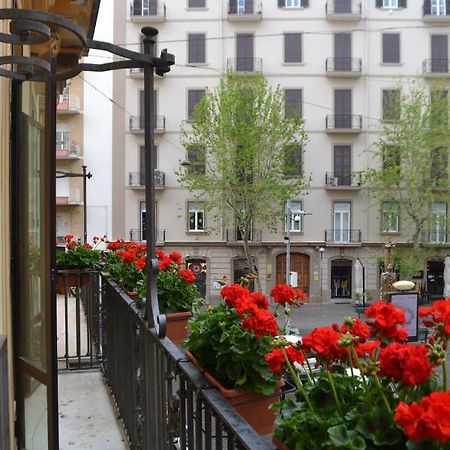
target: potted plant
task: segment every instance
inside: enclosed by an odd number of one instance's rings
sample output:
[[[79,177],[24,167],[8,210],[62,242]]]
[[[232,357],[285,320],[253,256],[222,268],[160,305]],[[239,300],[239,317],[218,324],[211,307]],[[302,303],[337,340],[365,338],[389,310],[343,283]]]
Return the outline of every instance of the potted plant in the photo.
[[[274,427],[273,439],[278,448],[291,450],[322,449],[332,450],[337,449],[429,450],[450,449],[450,393],[447,389],[446,350],[450,334],[450,299],[436,302],[432,307],[419,309],[419,314],[424,317],[424,324],[432,330],[431,337],[427,344],[406,343],[405,314],[391,304],[377,302],[366,309],[367,323],[355,318],[347,318],[343,324],[317,328],[302,338],[302,342],[291,350],[282,342],[268,354],[267,359],[275,374],[288,369],[297,389],[296,394],[278,403],[279,414]],[[309,379],[302,381],[298,369],[308,370],[306,356],[314,356],[323,370],[318,374],[310,374]],[[291,356],[294,350],[304,356],[295,360]],[[442,367],[443,374],[440,379],[437,374],[438,367]]]
[[[273,313],[268,310],[269,302],[263,294],[258,292],[251,292],[246,288],[238,284],[222,287],[221,294],[223,302],[216,306],[206,305],[205,309],[196,313],[188,322],[188,337],[183,347],[187,349],[187,355],[204,373],[208,379],[249,423],[260,435],[271,432],[275,414],[267,408],[277,398],[282,385],[281,374],[272,372],[265,358],[272,348],[274,337],[280,333],[276,319]],[[276,286],[271,292],[278,303],[299,303],[299,298],[303,297],[303,293],[288,286]]]
[[[94,246],[88,243],[82,243],[80,239],[75,240],[73,235],[68,234],[63,237],[66,243],[63,251],[56,251],[56,265],[58,270],[57,285],[57,293],[64,294],[67,287],[73,287],[78,285],[78,279],[82,285],[87,285],[89,281],[89,276],[88,272],[96,269],[99,265],[101,253],[96,247],[102,239],[96,237],[93,238]]]

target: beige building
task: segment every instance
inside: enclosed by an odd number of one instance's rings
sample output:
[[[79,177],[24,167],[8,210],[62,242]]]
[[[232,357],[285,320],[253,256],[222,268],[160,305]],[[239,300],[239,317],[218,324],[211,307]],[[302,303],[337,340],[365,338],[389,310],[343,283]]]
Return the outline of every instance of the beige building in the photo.
[[[369,150],[380,134],[382,120],[394,88],[414,78],[426,85],[435,78],[450,79],[448,56],[450,5],[444,0],[407,1],[403,0],[171,0],[161,1],[135,0],[130,3],[115,1],[114,42],[126,43],[129,49],[139,49],[141,27],[149,25],[159,28],[158,51],[165,48],[176,56],[176,64],[167,76],[155,78],[156,108],[155,140],[157,156],[156,186],[158,243],[165,250],[179,250],[198,274],[206,298],[218,295],[217,281],[225,275],[230,279],[238,279],[242,272],[243,251],[236,232],[230,226],[212,230],[211,223],[202,206],[178,184],[174,173],[189,156],[180,143],[180,126],[189,123],[193,108],[205,89],[215,86],[227,71],[261,72],[274,85],[279,85],[285,90],[287,103],[302,113],[309,138],[297,168],[312,179],[308,193],[290,202],[289,233],[285,231],[284,218],[280,217],[278,232],[271,233],[256,224],[252,234],[252,253],[257,263],[264,290],[268,291],[274,284],[285,280],[287,243],[290,236],[290,266],[313,303],[355,298],[355,263],[359,257],[365,269],[365,289],[372,298],[377,297],[379,273],[377,258],[383,255],[385,241],[406,242],[410,237],[396,215],[383,214],[381,207],[370,202],[365,188],[361,186],[359,172],[373,164]],[[139,69],[114,73],[113,96],[118,105],[113,111],[113,236],[140,240],[146,224],[146,213],[143,170],[143,75]],[[435,281],[424,272],[421,282],[429,281],[428,291],[441,291],[442,260],[429,267]],[[431,237],[436,242],[447,243],[447,207],[437,204],[436,214],[444,215],[444,226]]]

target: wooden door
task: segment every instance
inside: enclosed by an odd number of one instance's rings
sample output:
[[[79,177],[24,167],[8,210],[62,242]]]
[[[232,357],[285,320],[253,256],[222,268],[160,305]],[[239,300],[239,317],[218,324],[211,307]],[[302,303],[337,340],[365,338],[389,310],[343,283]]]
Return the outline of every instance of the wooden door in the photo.
[[[298,287],[302,289],[306,294],[309,294],[310,265],[310,258],[308,255],[301,253],[290,253],[290,271],[298,273]],[[276,284],[285,284],[286,278],[286,254],[282,254],[277,256],[276,263]]]

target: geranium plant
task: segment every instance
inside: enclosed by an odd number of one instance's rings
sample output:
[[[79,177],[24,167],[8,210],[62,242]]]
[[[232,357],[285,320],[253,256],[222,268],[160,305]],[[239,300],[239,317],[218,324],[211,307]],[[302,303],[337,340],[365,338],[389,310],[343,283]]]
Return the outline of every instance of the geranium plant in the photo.
[[[354,318],[347,318],[342,325],[334,325],[315,329],[294,346],[282,341],[265,357],[274,374],[289,370],[297,389],[295,396],[289,397],[275,406],[281,411],[275,425],[274,436],[292,450],[315,449],[345,449],[362,450],[366,449],[419,450],[450,449],[450,394],[447,390],[447,379],[445,355],[450,334],[450,299],[435,302],[433,306],[419,309],[419,313],[424,319],[424,325],[431,328],[431,337],[427,343],[407,343],[404,312],[388,303],[377,302],[366,309],[367,322]],[[307,357],[314,357],[322,370],[319,374],[313,374]],[[442,376],[438,372],[438,367],[442,367]]]
[[[56,251],[56,264],[58,269],[88,269],[93,270],[97,268],[100,261],[101,253],[96,247],[101,240],[100,238],[96,237],[93,238],[94,246],[88,243],[82,243],[80,239],[75,240],[73,235],[68,234],[63,237],[66,243],[64,251]]]
[[[279,373],[272,372],[264,356],[272,349],[273,340],[280,332],[275,316],[269,309],[269,301],[261,292],[250,292],[247,288],[237,284],[232,284],[221,289],[222,302],[216,306],[206,305],[205,310],[196,314],[188,323],[189,335],[184,347],[192,353],[199,365],[208,371],[227,388],[234,388],[238,390],[269,394],[273,393],[281,377]],[[291,288],[284,290],[278,287],[275,292],[283,291],[284,295],[277,296],[277,302],[282,303],[293,303],[303,296],[302,292]]]

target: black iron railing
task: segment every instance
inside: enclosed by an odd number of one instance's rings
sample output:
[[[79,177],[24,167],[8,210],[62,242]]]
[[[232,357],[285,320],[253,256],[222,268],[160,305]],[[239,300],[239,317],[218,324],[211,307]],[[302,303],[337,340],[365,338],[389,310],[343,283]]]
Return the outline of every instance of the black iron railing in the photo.
[[[135,116],[129,116],[129,128],[130,132],[135,133],[143,133],[145,128],[145,123],[143,115],[139,115]],[[155,132],[161,133],[165,132],[165,116],[157,115],[154,120],[154,128]]]
[[[362,129],[362,115],[344,114],[337,114],[333,115],[326,115],[326,131],[343,130],[360,132]]]
[[[360,1],[350,0],[328,0],[326,4],[326,12],[327,16],[330,15],[340,14],[347,15],[351,15],[360,16],[362,12],[362,6]]]
[[[187,449],[191,450],[234,449],[272,450],[273,446],[259,436],[216,390],[209,385],[204,377],[186,358],[184,353],[167,338],[161,339],[157,338],[153,330],[149,329],[141,313],[132,300],[111,281],[103,279],[102,303],[103,321],[103,365],[105,377],[110,387],[126,431],[131,448],[142,450],[150,449],[159,450]]]
[[[145,233],[145,229],[130,229],[129,232],[129,238],[131,241],[144,242],[146,239]],[[161,245],[165,243],[165,229],[157,229],[156,232],[156,241],[158,245]]]
[[[262,11],[262,6],[259,1],[251,0],[240,1],[236,0],[231,0],[228,4],[228,14],[231,15],[240,15],[238,16],[244,15],[248,16],[255,15],[261,15]]]
[[[432,59],[428,59],[424,60],[422,65],[424,74],[446,74],[450,73],[450,59],[446,58],[434,58]]]
[[[63,321],[58,324],[59,331],[58,336],[58,368],[62,370],[98,367],[101,355],[100,310],[99,286],[100,278],[98,272],[93,272],[81,270],[59,270],[57,276],[57,302],[58,316]]]
[[[328,187],[337,187],[341,186],[354,187],[360,187],[362,184],[362,176],[361,172],[347,172],[349,173],[339,172],[340,173],[334,172],[325,172],[325,185]]]
[[[133,21],[133,17],[145,17],[150,19],[153,17],[162,19],[166,17],[166,7],[165,3],[156,1],[151,1],[143,0],[139,1],[135,0],[130,4],[130,15]]]
[[[330,57],[326,59],[326,72],[330,73],[337,72],[347,72],[355,74],[360,74],[362,70],[362,59],[359,57],[341,57],[333,58],[335,57]]]
[[[243,242],[243,236],[240,230],[238,229],[227,229],[226,232],[226,241],[229,243]],[[251,229],[249,232],[248,240],[252,243],[260,243],[262,238],[262,230],[260,229]]]
[[[423,15],[425,16],[442,17],[446,17],[450,16],[450,8],[447,6],[449,2],[445,2],[445,1],[441,4],[432,5],[432,4],[431,0],[425,0],[423,4]]]
[[[9,420],[9,399],[8,376],[8,372],[7,341],[6,336],[0,335],[0,449],[9,449],[9,431],[10,427]]]
[[[236,58],[228,58],[227,63],[227,70],[231,71],[257,73],[262,73],[262,58],[258,57],[238,57]]]
[[[344,228],[338,228],[336,229],[331,229],[325,230],[325,242],[329,243],[342,244],[361,243],[362,234],[361,230],[356,230]]]
[[[145,172],[129,172],[129,187],[145,187]],[[155,188],[160,189],[165,187],[165,172],[161,170],[155,170]]]

